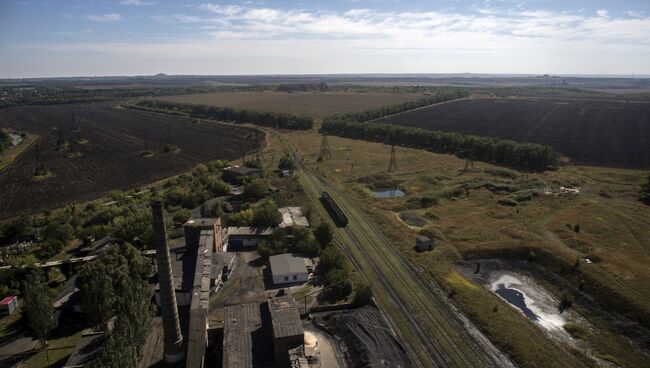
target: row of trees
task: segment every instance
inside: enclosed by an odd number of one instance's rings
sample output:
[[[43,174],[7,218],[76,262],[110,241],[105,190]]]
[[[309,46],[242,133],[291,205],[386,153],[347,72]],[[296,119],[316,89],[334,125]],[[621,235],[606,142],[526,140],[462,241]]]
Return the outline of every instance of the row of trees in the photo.
[[[5,150],[11,146],[11,139],[9,135],[1,129],[0,130],[0,153],[1,153]]]
[[[437,90],[434,94],[403,103],[390,105],[358,112],[351,112],[343,114],[338,114],[325,118],[323,122],[336,121],[350,121],[363,122],[373,120],[422,107],[438,103],[467,97],[469,94],[467,90],[454,88],[444,88],[446,89]]]
[[[649,173],[647,180],[647,181],[642,187],[640,193],[640,200],[644,203],[648,205],[650,205],[650,175]]]
[[[428,150],[433,152],[454,154],[464,159],[482,161],[516,168],[529,171],[543,171],[557,165],[559,161],[559,155],[553,148],[543,145],[517,142],[498,138],[482,137],[451,132],[432,131],[419,128],[408,127],[377,123],[368,123],[340,120],[329,120],[321,125],[321,133],[334,135],[348,138],[365,140]]]
[[[165,113],[170,111],[188,116],[193,118],[210,119],[238,123],[249,123],[276,128],[300,130],[307,130],[312,128],[313,124],[313,119],[307,117],[284,113],[266,112],[262,112],[225,107],[221,107],[197,104],[178,103],[163,101],[147,100],[143,100],[126,107],[143,108],[149,110]]]

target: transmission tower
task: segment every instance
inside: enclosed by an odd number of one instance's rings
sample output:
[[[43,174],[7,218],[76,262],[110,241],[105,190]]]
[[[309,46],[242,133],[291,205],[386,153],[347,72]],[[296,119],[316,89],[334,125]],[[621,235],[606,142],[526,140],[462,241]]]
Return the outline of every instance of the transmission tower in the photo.
[[[332,157],[329,145],[327,140],[327,136],[323,134],[321,144],[319,157],[319,161],[323,161],[328,159],[332,159]]]
[[[389,164],[388,168],[388,172],[394,172],[398,171],[398,168],[396,160],[396,154],[395,147],[393,144],[391,147],[391,155]]]

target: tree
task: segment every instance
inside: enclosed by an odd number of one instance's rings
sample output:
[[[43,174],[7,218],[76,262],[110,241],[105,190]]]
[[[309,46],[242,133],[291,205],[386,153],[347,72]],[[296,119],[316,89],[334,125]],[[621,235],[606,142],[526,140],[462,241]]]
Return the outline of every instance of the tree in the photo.
[[[278,169],[281,170],[295,170],[296,166],[294,160],[289,156],[291,155],[287,154],[281,158],[280,159],[278,165]]]
[[[321,248],[320,244],[316,240],[313,234],[309,229],[302,227],[294,227],[292,230],[294,238],[293,238],[295,250],[299,253],[311,257],[317,256],[321,253]]]
[[[147,208],[142,208],[129,213],[125,216],[116,217],[113,221],[111,234],[115,239],[124,242],[139,243],[143,249],[153,246],[153,230],[151,213]]]
[[[319,275],[324,276],[332,270],[337,269],[346,269],[346,263],[345,257],[337,247],[331,246],[324,249],[321,255],[319,262],[317,266],[317,271]]]
[[[73,229],[71,225],[67,223],[59,223],[57,219],[49,222],[41,233],[44,239],[51,240],[56,240],[64,244],[71,240],[73,235]]]
[[[186,209],[181,209],[175,213],[173,217],[173,221],[176,223],[184,223],[188,221],[192,216],[192,214],[190,210]]]
[[[277,227],[282,221],[282,216],[274,202],[270,199],[266,199],[257,205],[253,208],[253,214],[252,225],[258,227]]]
[[[324,247],[331,243],[333,239],[333,232],[330,226],[325,222],[321,222],[318,227],[314,228],[314,235],[317,241]]]
[[[640,196],[640,200],[647,205],[650,205],[650,175],[649,173],[647,180],[647,182],[642,186]]]
[[[356,290],[354,298],[353,303],[357,305],[365,305],[371,303],[373,295],[373,291],[369,284],[363,281],[358,281],[356,285]]]
[[[84,265],[79,274],[75,282],[79,292],[81,304],[90,324],[106,331],[108,321],[114,316],[114,308],[116,297],[113,285],[113,281],[110,276],[110,272],[102,261],[98,261]]]
[[[243,194],[244,198],[251,200],[258,200],[264,197],[267,193],[267,187],[264,181],[259,179],[254,179],[247,183],[244,187]]]
[[[329,297],[335,300],[339,300],[344,298],[348,296],[352,291],[352,285],[348,275],[346,271],[342,269],[333,269],[326,274],[323,281],[326,287],[328,287],[326,294]]]
[[[48,339],[52,330],[57,326],[57,320],[54,315],[54,309],[53,304],[55,296],[55,292],[48,287],[37,274],[33,273],[26,276],[23,293],[24,308],[31,327],[39,340],[41,347],[46,347]]]

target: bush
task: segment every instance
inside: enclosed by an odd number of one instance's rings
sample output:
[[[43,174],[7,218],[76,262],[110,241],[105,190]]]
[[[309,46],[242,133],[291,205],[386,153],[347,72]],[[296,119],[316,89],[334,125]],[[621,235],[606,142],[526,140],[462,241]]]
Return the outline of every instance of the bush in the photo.
[[[333,239],[333,232],[330,226],[326,222],[321,222],[318,227],[315,228],[313,232],[316,239],[322,247],[324,247],[331,243]]]
[[[267,192],[267,187],[266,183],[262,180],[258,179],[253,179],[244,186],[243,195],[245,199],[252,200],[257,200],[261,199],[266,196]]]
[[[346,269],[346,260],[344,255],[338,248],[334,246],[330,246],[325,248],[321,255],[319,262],[317,266],[317,273],[322,276],[326,275],[328,273],[332,270],[337,269]]]
[[[282,157],[279,161],[278,168],[280,170],[295,170],[295,163],[291,157],[287,153],[286,155]]]
[[[518,202],[512,199],[508,198],[503,198],[498,200],[498,204],[505,206],[508,206],[513,207],[517,206]]]
[[[266,199],[259,204],[254,207],[253,210],[252,226],[261,227],[277,227],[282,221],[282,216],[274,202],[270,199]]]
[[[192,217],[192,212],[187,209],[181,209],[175,213],[173,217],[173,221],[176,223],[180,223],[182,224],[186,222]]]
[[[326,274],[323,281],[326,287],[328,287],[326,294],[329,298],[336,300],[340,300],[346,298],[352,291],[352,285],[348,275],[346,271],[342,269],[333,269]]]
[[[563,326],[564,328],[573,338],[582,339],[586,338],[588,334],[587,330],[581,326],[575,323],[569,323],[571,322],[567,323]]]
[[[573,306],[574,298],[567,290],[563,290],[561,294],[561,298],[559,308],[560,312],[561,312],[570,308]]]
[[[43,259],[47,259],[52,257],[60,253],[65,247],[64,243],[58,240],[54,239],[50,239],[41,245],[41,249],[38,253],[38,258]]]
[[[373,294],[372,288],[366,282],[360,281],[357,282],[355,295],[353,301],[354,304],[359,305],[364,305],[368,304],[372,302]]]

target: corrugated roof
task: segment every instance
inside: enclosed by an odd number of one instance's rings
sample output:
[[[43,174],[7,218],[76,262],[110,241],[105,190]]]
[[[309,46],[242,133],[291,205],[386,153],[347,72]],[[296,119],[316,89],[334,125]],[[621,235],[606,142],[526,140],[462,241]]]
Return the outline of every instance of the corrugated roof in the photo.
[[[303,257],[296,257],[289,254],[282,254],[269,257],[269,261],[271,269],[272,274],[277,275],[283,274],[302,273],[302,272],[307,273],[307,271]]]
[[[268,299],[268,303],[272,321],[274,339],[300,335],[304,335],[304,332],[296,304],[295,299],[288,295]]]
[[[238,368],[246,368],[253,367],[253,344],[252,333],[262,328],[262,322],[260,310],[260,305],[256,303],[248,303],[250,304],[232,305],[225,308],[224,317],[223,363],[223,367]]]
[[[16,297],[14,296],[8,296],[6,297],[0,301],[0,305],[7,305]]]

